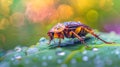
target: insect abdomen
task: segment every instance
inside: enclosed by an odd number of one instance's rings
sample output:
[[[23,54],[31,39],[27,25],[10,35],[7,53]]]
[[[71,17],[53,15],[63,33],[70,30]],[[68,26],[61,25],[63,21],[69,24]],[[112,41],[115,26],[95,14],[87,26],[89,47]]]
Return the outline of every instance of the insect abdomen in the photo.
[[[79,27],[77,27],[74,32],[80,36],[85,36],[88,32],[84,30],[85,29],[81,26]]]
[[[83,29],[85,28],[81,28],[81,29],[78,34],[80,36],[85,36],[88,32],[85,30]]]

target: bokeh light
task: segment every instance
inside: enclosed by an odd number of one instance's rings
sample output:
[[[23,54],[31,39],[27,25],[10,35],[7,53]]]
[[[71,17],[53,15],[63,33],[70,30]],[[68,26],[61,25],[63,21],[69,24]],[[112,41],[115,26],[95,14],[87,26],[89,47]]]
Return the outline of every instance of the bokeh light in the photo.
[[[89,22],[94,22],[98,20],[99,16],[98,12],[95,10],[90,10],[86,13],[86,17]]]
[[[4,30],[9,24],[9,23],[8,19],[4,18],[3,17],[0,21],[0,30]]]
[[[65,5],[64,4],[60,5],[57,9],[57,11],[59,18],[63,19],[67,19],[73,15],[73,11],[72,7],[68,6],[70,5]]]
[[[100,3],[99,4],[100,8],[106,11],[108,11],[112,9],[113,5],[114,5],[113,0],[100,0]]]
[[[96,3],[96,0],[71,0],[70,2],[72,6],[73,4],[74,9],[76,10],[77,14],[81,15],[85,13],[87,10],[92,8],[95,7]]]
[[[107,22],[109,23],[104,24],[104,27],[105,31],[110,32],[112,31],[118,34],[120,34],[120,17],[116,17],[118,18],[114,18],[110,20],[106,21]]]
[[[8,16],[10,12],[10,8],[9,8],[12,4],[13,0],[0,0],[0,14],[4,16]]]
[[[22,27],[24,24],[24,14],[20,13],[16,13],[18,12],[15,13],[10,16],[10,21],[15,21],[10,23],[15,27]],[[19,18],[18,19],[18,17],[19,17]]]
[[[48,20],[51,15],[55,12],[54,5],[55,1],[54,3],[54,0],[33,0],[35,1],[31,0],[33,1],[29,1],[26,6],[26,12],[25,13],[27,17],[31,20],[35,22],[40,22],[41,21]]]

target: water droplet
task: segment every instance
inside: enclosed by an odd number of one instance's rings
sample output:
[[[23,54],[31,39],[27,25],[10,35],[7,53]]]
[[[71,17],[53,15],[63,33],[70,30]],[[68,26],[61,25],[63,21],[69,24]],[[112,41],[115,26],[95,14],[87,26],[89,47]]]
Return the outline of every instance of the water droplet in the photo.
[[[62,59],[58,59],[57,62],[59,64],[61,64],[62,63]]]
[[[119,50],[115,50],[115,54],[117,55],[120,54]]]
[[[77,62],[76,59],[72,59],[71,62],[71,64],[75,64]]]
[[[42,62],[43,67],[44,66],[47,66],[47,62]]]
[[[62,56],[64,56],[66,53],[62,51],[63,52],[57,52],[57,55]]]
[[[39,41],[40,46],[41,45],[45,45],[48,44],[49,41],[44,37],[42,37]]]
[[[16,59],[15,58],[11,58],[12,61]]]
[[[98,51],[98,48],[94,48],[91,50],[95,51]]]
[[[46,39],[47,38],[43,37],[42,38],[41,37],[39,41],[42,42],[46,41]]]
[[[24,47],[26,46],[22,47],[22,51],[25,52],[27,52],[25,51],[29,48],[28,47]]]
[[[52,56],[48,56],[48,60],[52,60]]]
[[[21,52],[22,51],[21,47],[15,47],[15,49],[13,49],[17,52]]]
[[[61,67],[67,67],[67,64],[62,64]]]
[[[43,56],[42,59],[45,60],[48,58],[45,56]]]
[[[60,56],[64,56],[66,53],[61,49],[63,48],[57,48],[56,50],[56,54]]]
[[[20,60],[22,59],[22,56],[16,56],[15,59]]]
[[[96,56],[94,60],[95,66],[98,67],[104,67],[104,63],[101,59],[100,56]]]
[[[87,54],[87,51],[85,50],[81,53],[83,54]]]
[[[39,51],[38,48],[30,48],[27,50],[27,54],[33,54]]]
[[[88,56],[83,56],[82,60],[84,61],[88,61]]]

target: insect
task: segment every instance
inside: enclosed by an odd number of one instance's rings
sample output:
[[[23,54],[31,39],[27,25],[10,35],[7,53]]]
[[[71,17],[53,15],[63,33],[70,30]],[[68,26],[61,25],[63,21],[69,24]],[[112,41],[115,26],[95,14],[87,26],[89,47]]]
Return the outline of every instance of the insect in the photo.
[[[105,43],[107,44],[111,44],[114,42],[107,42],[99,37],[98,35],[94,33],[93,29],[86,25],[79,22],[74,22],[73,21],[69,22],[59,23],[57,25],[53,26],[54,27],[50,30],[49,31],[48,33],[47,33],[50,38],[49,43],[49,45],[51,41],[55,38],[59,38],[59,45],[60,47],[61,39],[64,39],[65,37],[68,38],[73,38],[77,37],[81,42],[81,43],[85,44],[84,39],[81,37],[84,37],[89,33],[95,37],[99,39]]]

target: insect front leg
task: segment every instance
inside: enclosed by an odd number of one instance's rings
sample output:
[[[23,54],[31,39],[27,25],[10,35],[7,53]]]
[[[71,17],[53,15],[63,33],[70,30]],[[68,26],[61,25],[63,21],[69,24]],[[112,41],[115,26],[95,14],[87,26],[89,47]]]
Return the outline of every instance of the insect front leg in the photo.
[[[50,37],[48,44],[49,46],[52,40],[53,40],[53,36],[50,35],[49,37]]]
[[[88,28],[83,27],[87,32],[91,34],[98,39],[102,41],[107,44],[113,44],[115,42],[108,42],[102,39],[96,34],[91,30],[87,29]]]
[[[58,47],[60,47],[61,43],[61,39],[64,39],[64,33],[62,32],[58,35],[59,41]]]
[[[48,43],[49,46],[52,40],[51,37]]]
[[[58,47],[60,47],[61,41],[61,37],[59,40]]]
[[[88,47],[85,42],[83,38],[82,38],[73,31],[71,31],[82,43],[87,47]]]

